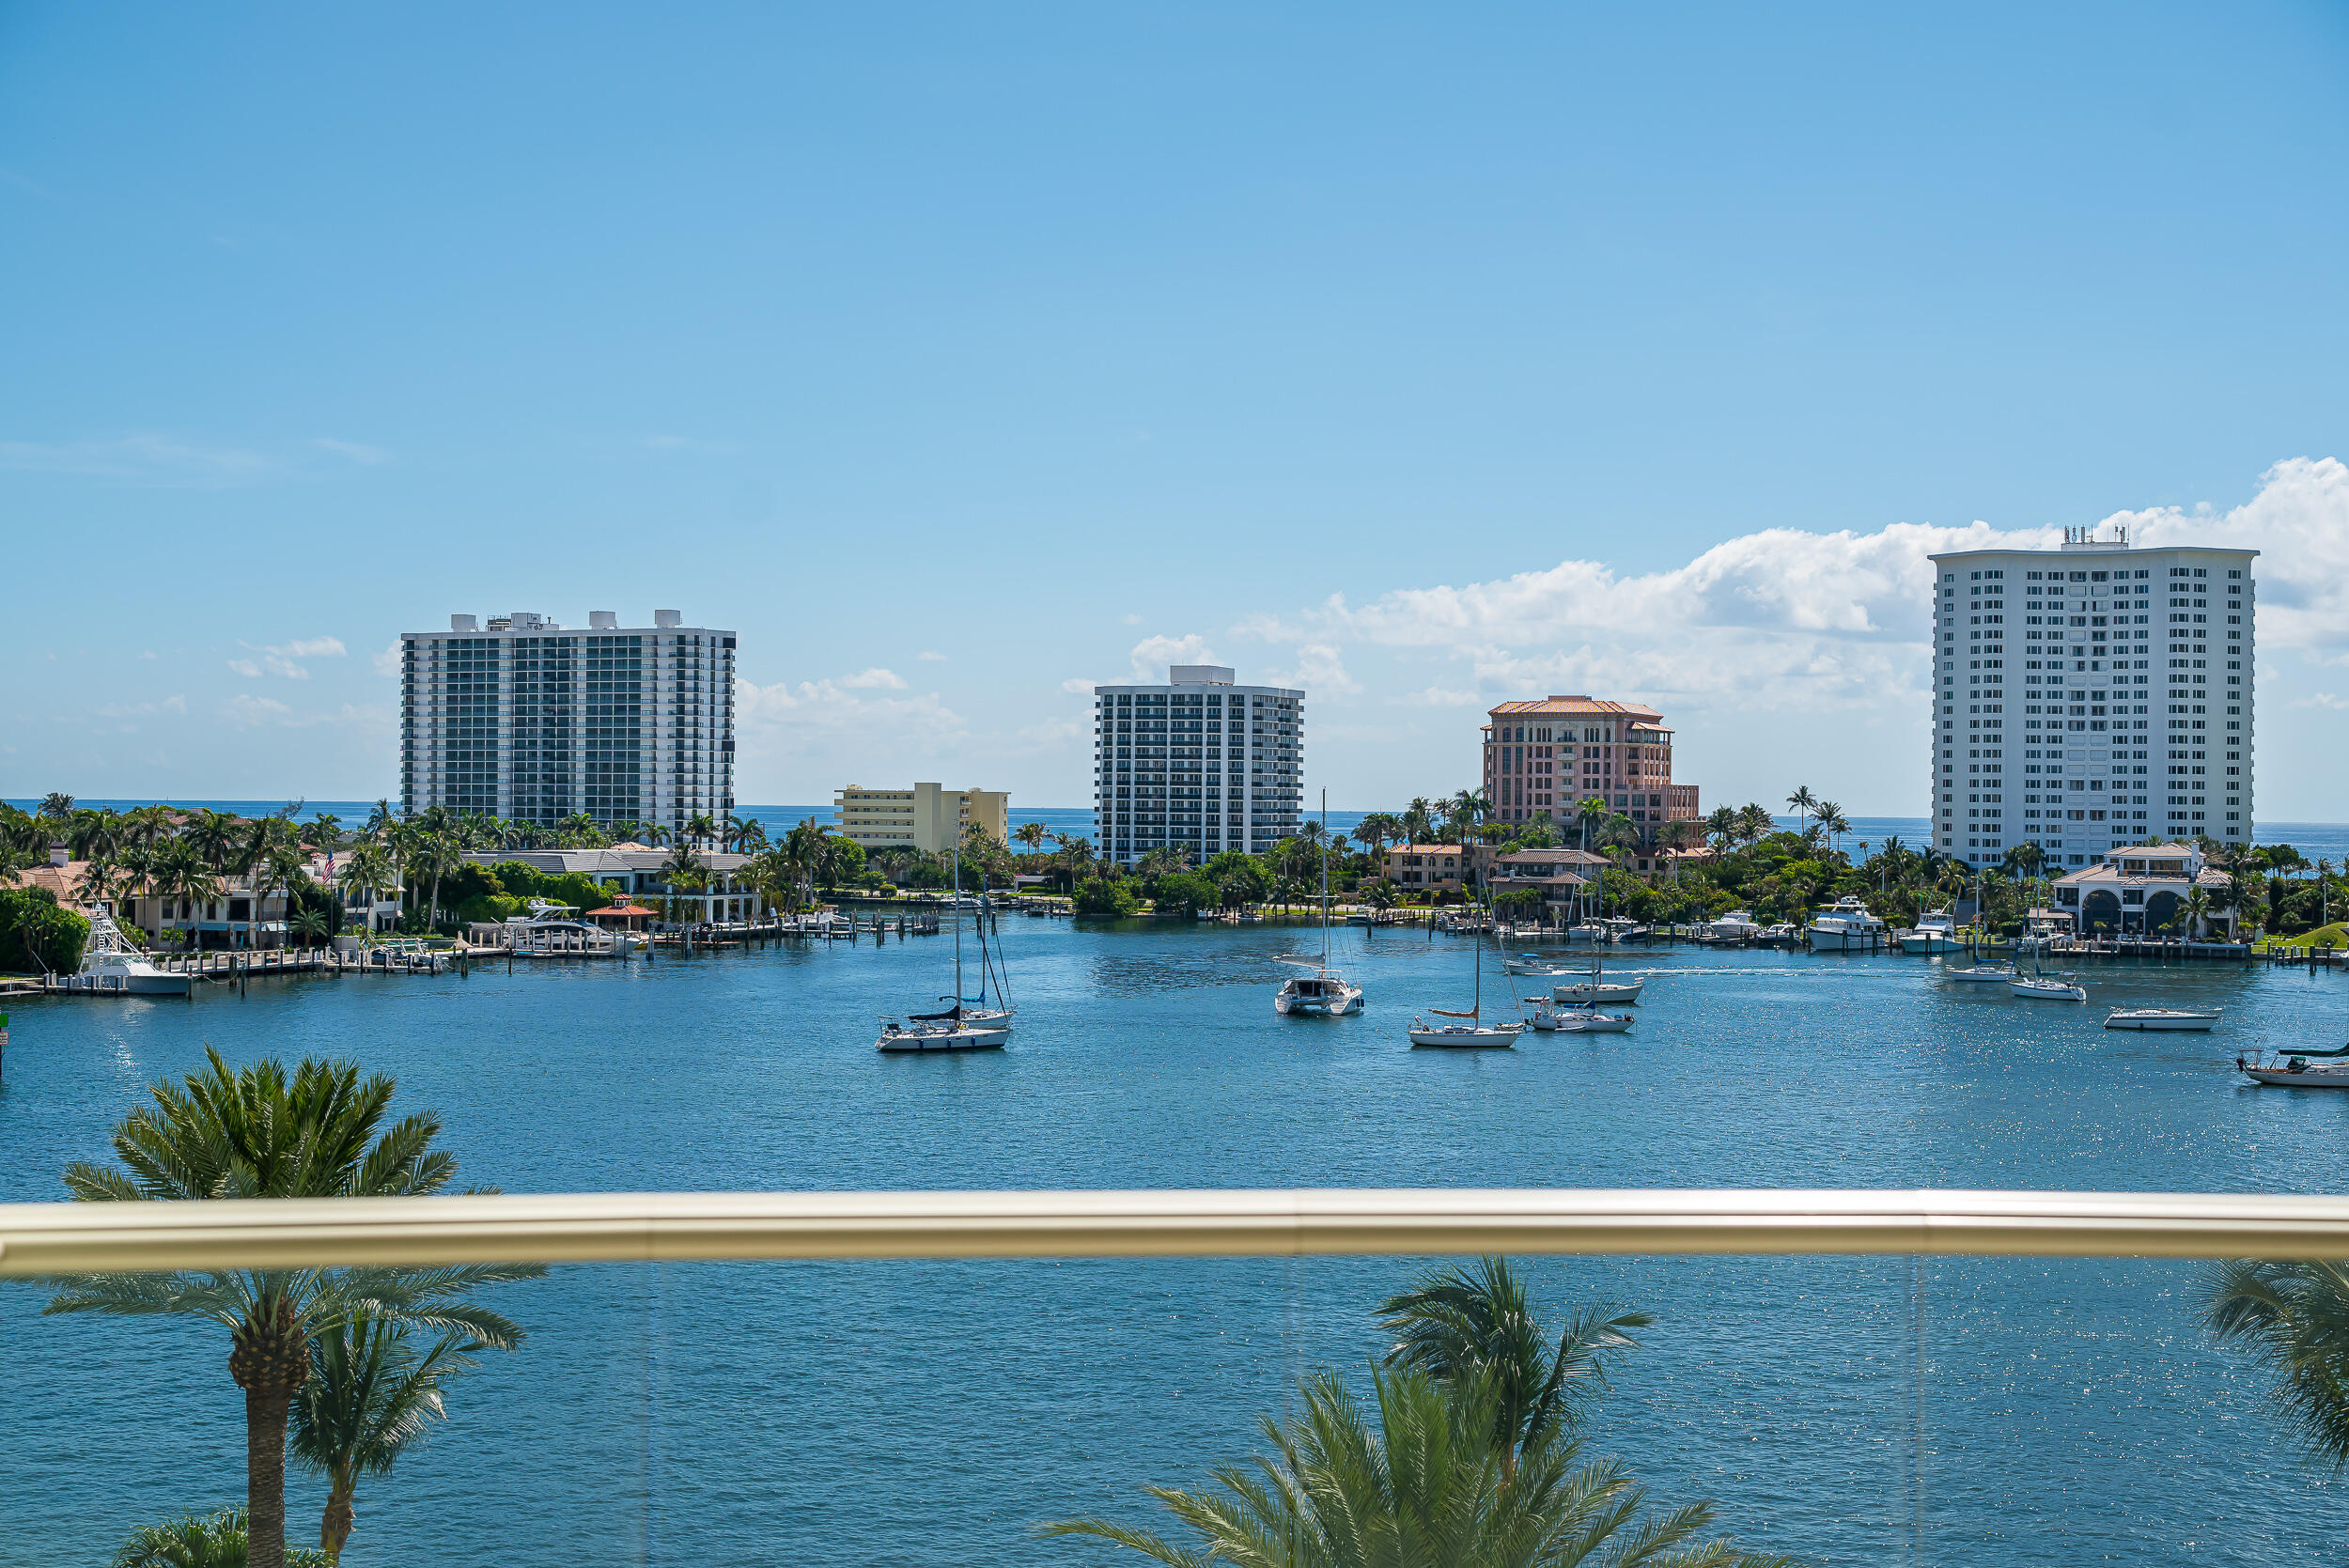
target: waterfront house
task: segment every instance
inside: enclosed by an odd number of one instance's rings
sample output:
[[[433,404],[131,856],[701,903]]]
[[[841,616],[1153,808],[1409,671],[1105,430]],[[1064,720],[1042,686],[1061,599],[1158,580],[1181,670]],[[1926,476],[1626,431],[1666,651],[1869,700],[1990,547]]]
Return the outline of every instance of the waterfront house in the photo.
[[[2210,866],[2200,849],[2190,844],[2173,843],[2111,848],[2094,864],[2057,878],[2053,883],[2054,913],[2069,918],[2074,932],[2190,936],[2203,934],[2186,930],[2182,911],[2186,897],[2199,886],[2210,904],[2208,926],[2223,925],[2230,939],[2235,935],[2239,912],[2231,906],[2232,880],[2225,873]]]
[[[1480,878],[1488,873],[1495,852],[1490,846],[1474,845],[1465,849],[1458,844],[1439,843],[1433,844],[1407,844],[1388,846],[1383,853],[1384,875],[1408,893],[1461,893],[1464,868]]]
[[[762,919],[768,908],[762,895],[742,875],[752,856],[731,852],[712,852],[697,856],[710,873],[707,887],[688,889],[670,886],[663,869],[670,862],[671,851],[626,842],[608,848],[494,850],[468,854],[468,861],[487,867],[500,862],[519,862],[549,875],[583,874],[610,890],[616,902],[663,899],[673,923],[745,923]]]

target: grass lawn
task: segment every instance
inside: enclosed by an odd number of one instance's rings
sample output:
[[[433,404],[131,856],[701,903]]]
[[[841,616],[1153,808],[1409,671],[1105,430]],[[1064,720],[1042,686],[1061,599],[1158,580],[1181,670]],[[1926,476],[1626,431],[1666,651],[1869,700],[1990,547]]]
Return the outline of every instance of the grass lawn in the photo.
[[[2295,935],[2263,937],[2255,945],[2255,951],[2265,951],[2269,946],[2299,948],[2339,949],[2349,945],[2349,922],[2337,922],[2329,925]]]

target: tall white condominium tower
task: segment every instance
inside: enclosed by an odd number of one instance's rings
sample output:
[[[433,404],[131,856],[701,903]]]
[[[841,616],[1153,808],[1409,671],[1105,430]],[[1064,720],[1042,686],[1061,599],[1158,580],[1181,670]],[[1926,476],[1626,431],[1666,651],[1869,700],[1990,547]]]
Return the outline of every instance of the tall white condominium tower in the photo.
[[[1233,668],[1203,665],[1170,667],[1168,685],[1097,686],[1097,846],[1105,858],[1129,864],[1161,846],[1187,848],[1196,865],[1224,849],[1265,850],[1300,825],[1303,691],[1235,685]]]
[[[2116,846],[2204,836],[2223,842],[2248,843],[2253,818],[2254,551],[2200,548],[2132,549],[2125,531],[2109,540],[2079,528],[2055,551],[1989,550],[1937,555],[1933,769],[1934,846],[1974,864],[1995,862],[2018,843],[2037,844],[2049,865],[2083,866]]]
[[[659,823],[676,833],[697,814],[723,821],[733,807],[735,632],[684,627],[678,611],[658,610],[651,628],[621,629],[614,612],[591,612],[586,632],[568,631],[536,613],[491,617],[483,630],[472,614],[452,614],[448,633],[403,633],[401,793],[410,815],[435,805],[548,825],[583,812],[605,827],[619,822]]]

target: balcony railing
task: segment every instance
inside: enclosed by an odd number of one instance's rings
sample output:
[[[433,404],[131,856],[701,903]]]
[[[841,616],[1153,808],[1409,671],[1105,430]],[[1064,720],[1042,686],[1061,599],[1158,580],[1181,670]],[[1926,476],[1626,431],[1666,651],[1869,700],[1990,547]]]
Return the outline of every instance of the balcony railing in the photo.
[[[0,1205],[0,1278],[80,1272],[319,1267],[498,1261],[560,1262],[725,1259],[1423,1255],[1486,1252],[1615,1254],[1873,1254],[2349,1258],[2349,1197],[1954,1190],[1456,1189],[1277,1190],[684,1192],[333,1200]]]

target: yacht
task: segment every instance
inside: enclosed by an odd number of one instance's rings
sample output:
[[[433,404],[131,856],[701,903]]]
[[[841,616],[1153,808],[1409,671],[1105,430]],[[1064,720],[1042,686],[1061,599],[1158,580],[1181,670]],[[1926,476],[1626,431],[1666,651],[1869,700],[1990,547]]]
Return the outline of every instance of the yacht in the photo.
[[[1581,965],[1571,966],[1536,953],[1528,952],[1504,956],[1502,962],[1504,973],[1524,976],[1549,977],[1582,972]]]
[[[2102,1027],[2110,1030],[2161,1031],[2170,1032],[2210,1032],[2219,1017],[2218,1009],[2200,1010],[2160,1008],[2139,1009],[2116,1009],[2109,1013]]]
[[[111,915],[95,907],[84,911],[91,925],[78,971],[67,979],[68,988],[129,995],[189,996],[193,987],[190,975],[161,970],[126,939]]]
[[[1330,913],[1326,791],[1322,809],[1323,828],[1321,910],[1321,952],[1318,958],[1285,956],[1277,960],[1309,971],[1287,978],[1277,990],[1274,1001],[1276,1014],[1283,1016],[1344,1016],[1363,1010],[1364,995],[1361,986],[1350,984],[1330,965]]]
[[[1886,924],[1871,912],[1858,895],[1846,895],[1810,921],[1807,932],[1812,951],[1867,951],[1882,946],[1888,934]]]
[[[1964,983],[1985,984],[2009,984],[2017,978],[2017,971],[2012,965],[1978,964],[1972,966],[1944,969],[1943,979]]]
[[[962,937],[962,911],[967,907],[959,890],[958,845],[953,858],[954,995],[941,998],[951,1005],[938,1012],[907,1015],[903,1019],[884,1017],[876,1048],[884,1053],[963,1052],[1004,1048],[1011,1032],[1013,1014],[988,950],[986,927],[988,906],[984,896],[976,900],[981,970],[980,992],[967,998],[961,993],[965,980]],[[988,1005],[988,980],[995,981],[995,1002]]]
[[[1747,909],[1734,909],[1706,924],[1703,933],[1708,938],[1719,940],[1750,940],[1761,936],[1765,928]]]
[[[1955,952],[1959,947],[1953,915],[1950,909],[1921,913],[1914,927],[1893,933],[1901,953],[1915,955],[1933,955]]]

